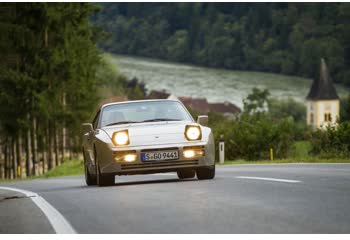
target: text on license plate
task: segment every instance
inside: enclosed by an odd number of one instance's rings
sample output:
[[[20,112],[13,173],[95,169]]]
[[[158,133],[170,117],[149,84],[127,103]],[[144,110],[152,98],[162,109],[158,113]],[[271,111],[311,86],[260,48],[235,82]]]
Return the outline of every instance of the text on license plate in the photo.
[[[141,153],[141,160],[144,161],[162,160],[169,160],[178,159],[178,151],[176,150],[172,151],[161,151],[153,152]]]

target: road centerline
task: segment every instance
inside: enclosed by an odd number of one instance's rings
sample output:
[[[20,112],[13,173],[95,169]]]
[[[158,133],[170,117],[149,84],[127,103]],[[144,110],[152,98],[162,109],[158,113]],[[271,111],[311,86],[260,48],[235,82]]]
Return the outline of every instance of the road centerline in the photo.
[[[54,230],[57,234],[75,234],[76,232],[72,226],[70,224],[58,210],[57,210],[49,203],[43,198],[36,193],[29,191],[16,188],[6,187],[0,187],[0,189],[18,192],[23,194],[27,197],[31,199],[41,210],[47,218],[49,221]]]
[[[295,180],[286,179],[270,178],[262,177],[246,176],[237,176],[233,178],[244,179],[251,179],[255,180],[272,181],[280,182],[293,183],[299,183],[303,181]]]

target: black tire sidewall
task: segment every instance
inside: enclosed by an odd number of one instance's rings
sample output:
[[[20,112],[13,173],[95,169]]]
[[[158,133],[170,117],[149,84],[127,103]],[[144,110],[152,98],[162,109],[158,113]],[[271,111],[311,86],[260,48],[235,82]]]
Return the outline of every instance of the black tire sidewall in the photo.
[[[194,178],[196,173],[196,171],[192,169],[179,169],[177,172],[178,177],[179,179]]]
[[[215,165],[211,165],[213,166],[204,167],[200,167],[202,168],[197,169],[196,174],[197,172],[197,178],[200,180],[209,179],[213,179],[215,176]]]

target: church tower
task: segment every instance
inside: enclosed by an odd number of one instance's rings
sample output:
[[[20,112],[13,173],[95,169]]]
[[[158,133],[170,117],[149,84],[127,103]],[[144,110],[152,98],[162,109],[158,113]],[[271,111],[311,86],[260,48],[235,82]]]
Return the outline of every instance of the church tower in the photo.
[[[328,72],[327,66],[323,58],[321,60],[320,73],[320,78],[314,80],[308,95],[306,99],[307,101],[307,116],[306,118],[307,124],[312,126],[315,128],[326,128],[328,125],[335,126],[339,115],[339,110],[340,102],[334,86]]]

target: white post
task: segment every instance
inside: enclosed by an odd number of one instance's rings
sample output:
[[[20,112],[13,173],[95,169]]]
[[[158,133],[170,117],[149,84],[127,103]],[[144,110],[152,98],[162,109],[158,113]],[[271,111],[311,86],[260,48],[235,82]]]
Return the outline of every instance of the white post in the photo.
[[[225,144],[224,142],[223,135],[220,136],[219,145],[219,161],[222,165],[224,163],[225,155],[225,151],[224,147],[225,148],[224,144]]]

